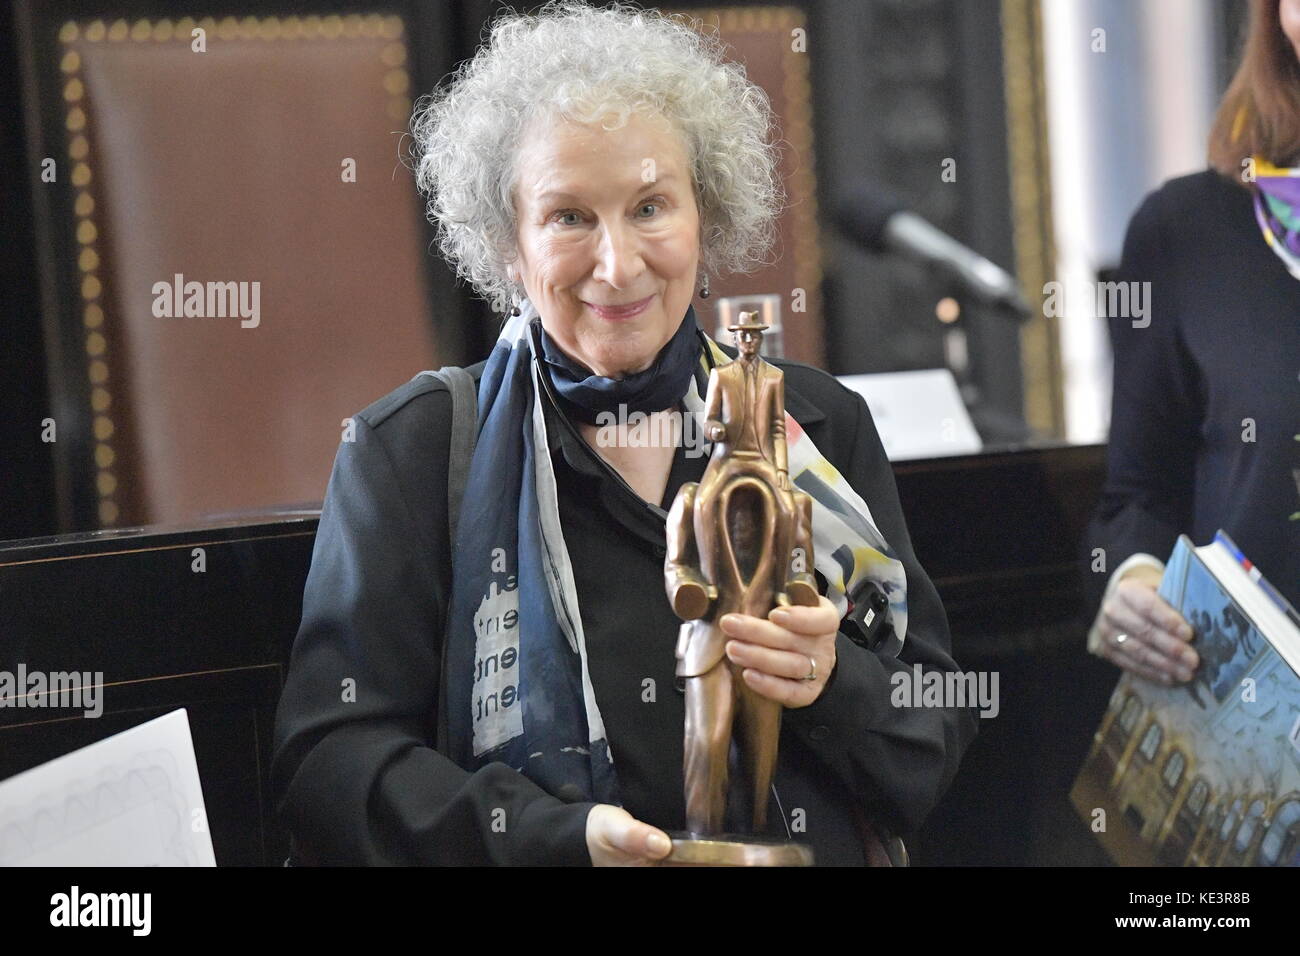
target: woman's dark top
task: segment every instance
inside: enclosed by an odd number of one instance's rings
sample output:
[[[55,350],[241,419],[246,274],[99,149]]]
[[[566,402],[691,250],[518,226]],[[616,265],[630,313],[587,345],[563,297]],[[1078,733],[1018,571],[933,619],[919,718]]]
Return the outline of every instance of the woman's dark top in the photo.
[[[1300,283],[1267,246],[1256,222],[1249,191],[1212,170],[1171,180],[1147,197],[1130,222],[1117,281],[1151,283],[1149,326],[1135,328],[1132,317],[1110,317],[1114,362],[1114,385],[1106,484],[1086,547],[1105,547],[1109,572],[1134,553],[1144,552],[1166,561],[1180,532],[1198,545],[1207,544],[1221,527],[1291,603],[1300,605],[1300,519],[1300,429]],[[1106,574],[1089,574],[1095,601],[1099,601]]]
[[[584,825],[592,803],[565,804],[505,764],[495,763],[469,774],[434,749],[440,641],[451,580],[445,499],[451,399],[440,382],[419,376],[356,416],[356,441],[342,444],[331,476],[304,598],[303,616],[277,718],[271,779],[278,808],[294,837],[295,857],[303,862],[589,864]],[[890,468],[864,402],[828,375],[805,365],[777,360],[787,376],[787,409],[868,503],[878,526],[907,568],[910,625],[901,659],[884,658],[839,635],[836,668],[818,702],[785,712],[770,815],[773,833],[811,844],[820,864],[862,864],[864,857],[854,807],[896,833],[913,833],[949,785],[977,722],[968,708],[892,707],[890,675],[913,669],[955,671],[946,619],[937,594],[912,553]],[[683,482],[699,478],[706,461],[679,448],[663,503],[657,509],[636,496],[552,408],[547,421],[566,541],[574,567],[593,683],[628,812],[667,831],[684,827],[682,753],[685,703],[674,682],[677,625],[664,589],[665,511]],[[491,488],[468,488],[466,494],[492,494]],[[340,693],[350,677],[355,696]]]

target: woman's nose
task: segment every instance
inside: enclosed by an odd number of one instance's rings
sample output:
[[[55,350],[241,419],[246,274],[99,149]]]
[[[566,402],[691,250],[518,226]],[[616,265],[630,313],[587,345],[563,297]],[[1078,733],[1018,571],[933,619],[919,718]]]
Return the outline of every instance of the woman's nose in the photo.
[[[645,269],[639,238],[635,229],[624,223],[604,227],[594,278],[620,289],[629,287]]]

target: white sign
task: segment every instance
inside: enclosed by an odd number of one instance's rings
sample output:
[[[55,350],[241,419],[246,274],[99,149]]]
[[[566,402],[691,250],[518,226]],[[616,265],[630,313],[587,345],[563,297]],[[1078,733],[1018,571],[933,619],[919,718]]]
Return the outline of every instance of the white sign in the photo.
[[[0,782],[0,866],[216,866],[186,712],[179,709]]]
[[[976,453],[982,450],[982,442],[971,421],[950,370],[938,369],[841,376],[837,379],[845,386],[861,395],[868,405],[886,453],[894,461]]]

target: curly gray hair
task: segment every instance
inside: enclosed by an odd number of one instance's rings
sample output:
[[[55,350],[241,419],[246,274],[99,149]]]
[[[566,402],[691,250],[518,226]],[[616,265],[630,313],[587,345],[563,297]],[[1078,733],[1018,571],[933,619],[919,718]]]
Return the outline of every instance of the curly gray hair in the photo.
[[[621,3],[598,9],[575,0],[553,0],[531,16],[508,10],[491,24],[490,41],[454,73],[448,86],[418,100],[411,124],[416,183],[427,198],[427,215],[436,224],[438,245],[445,258],[498,312],[523,299],[523,288],[510,280],[506,268],[517,256],[514,200],[519,144],[530,122],[537,116],[557,115],[587,124],[614,113],[619,129],[632,113],[664,116],[679,133],[690,163],[701,227],[701,269],[707,273],[749,272],[766,263],[785,196],[779,179],[777,147],[766,138],[775,125],[767,94],[748,79],[742,66],[725,61],[721,39],[695,31],[688,21]]]

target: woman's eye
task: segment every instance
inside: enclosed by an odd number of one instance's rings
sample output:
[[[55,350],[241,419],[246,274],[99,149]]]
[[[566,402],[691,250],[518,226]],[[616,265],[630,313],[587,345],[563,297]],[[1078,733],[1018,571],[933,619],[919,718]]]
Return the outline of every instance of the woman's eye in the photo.
[[[575,211],[560,211],[552,215],[551,220],[565,226],[575,226],[581,224],[581,214]],[[653,213],[646,215],[642,215],[646,209],[654,210],[662,207],[663,203],[657,200],[652,200],[641,204],[637,211],[640,218],[647,219],[653,217]],[[571,220],[567,221],[570,217],[575,217]]]

